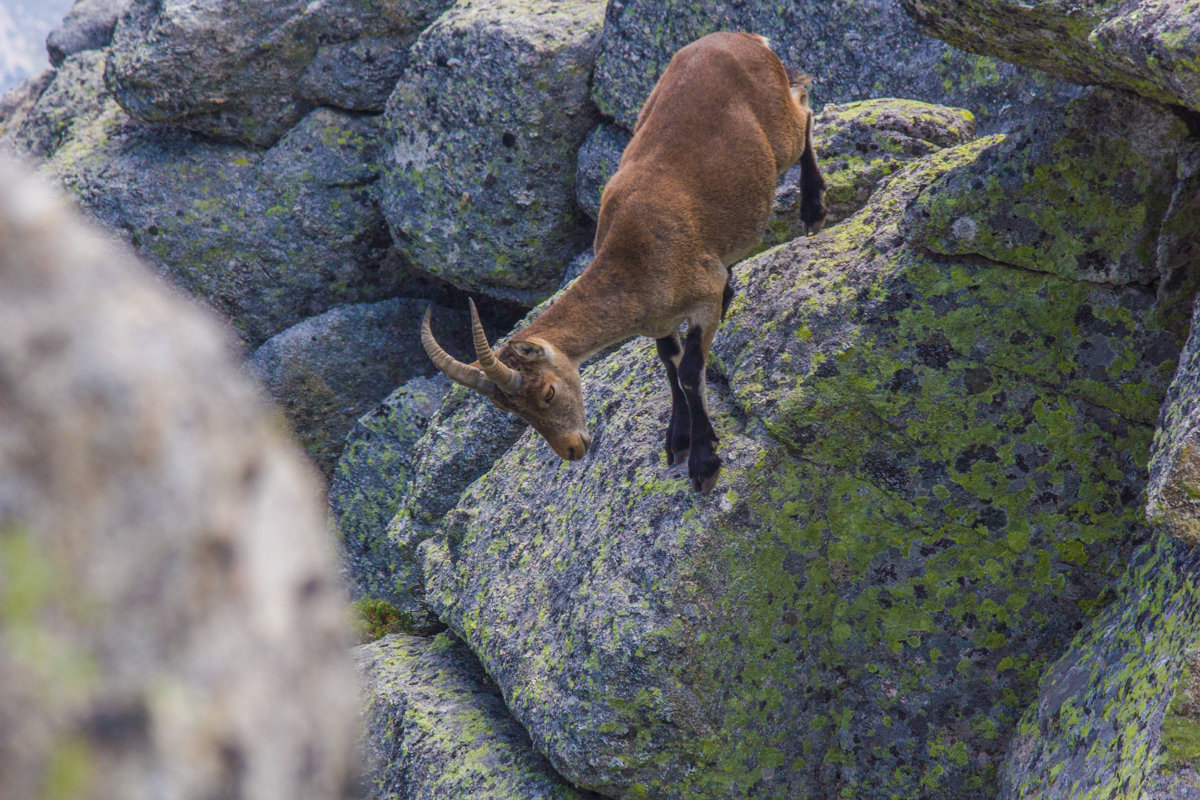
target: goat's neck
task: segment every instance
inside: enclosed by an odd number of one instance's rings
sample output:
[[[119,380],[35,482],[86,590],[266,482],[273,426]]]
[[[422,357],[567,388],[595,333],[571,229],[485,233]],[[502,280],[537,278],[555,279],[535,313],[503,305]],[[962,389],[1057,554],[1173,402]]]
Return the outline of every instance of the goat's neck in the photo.
[[[539,336],[555,346],[577,366],[602,349],[630,338],[637,333],[636,321],[626,303],[628,291],[617,278],[606,271],[590,268],[521,334],[521,338]]]

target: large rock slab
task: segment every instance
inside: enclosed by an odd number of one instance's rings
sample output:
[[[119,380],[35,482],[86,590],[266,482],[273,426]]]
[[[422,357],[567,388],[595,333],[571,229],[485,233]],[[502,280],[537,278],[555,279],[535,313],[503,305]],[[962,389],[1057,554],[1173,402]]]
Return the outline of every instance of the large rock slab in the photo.
[[[983,134],[1010,129],[1024,121],[1027,109],[1070,96],[1072,89],[1044,75],[987,58],[963,53],[923,34],[905,14],[898,0],[834,3],[817,0],[783,3],[764,0],[612,0],[608,6],[604,34],[597,60],[593,95],[601,111],[631,131],[639,109],[674,52],[703,35],[720,30],[743,30],[766,35],[786,63],[815,77],[811,96],[815,106],[881,97],[898,96],[970,109],[977,117]]]
[[[445,800],[449,798],[502,798],[516,800],[601,800],[597,794],[576,790],[555,773],[543,756],[534,751],[527,735],[507,711],[498,690],[463,643],[446,633],[429,639],[400,635],[390,636],[356,650],[365,711],[362,744],[366,771],[363,796],[368,800],[402,797],[408,800]]]
[[[404,488],[415,478],[413,450],[452,385],[447,377],[439,375],[433,378],[419,377],[410,379],[390,394],[374,409],[362,417],[346,438],[346,445],[331,479],[329,502],[332,520],[342,547],[344,576],[354,599],[387,597],[394,591],[395,555],[386,538],[388,524],[396,514]]]
[[[143,121],[178,125],[211,137],[229,139],[267,148],[311,109],[312,101],[303,92],[315,84],[302,80],[322,46],[329,47],[360,39],[390,39],[393,46],[402,50],[450,1],[428,0],[334,0],[317,4],[295,0],[267,3],[246,3],[235,0],[135,0],[116,26],[106,72],[116,98],[129,114]],[[375,93],[385,92],[398,74],[386,68],[376,75],[385,85]],[[345,63],[352,68],[344,74],[354,83],[363,79],[352,69],[363,62],[352,58]]]
[[[340,798],[351,784],[355,701],[345,628],[345,603],[335,577],[315,476],[280,433],[275,417],[234,362],[232,341],[213,320],[165,290],[129,251],[84,224],[48,188],[0,164],[0,309],[5,333],[0,342],[0,761],[6,800],[54,797],[100,798]]]
[[[1159,536],[1136,553],[1129,572],[1117,588],[1114,602],[1078,635],[1065,655],[1046,672],[1036,702],[1021,720],[1001,772],[1000,800],[1043,798],[1074,800],[1089,797],[1152,797],[1156,800],[1192,800],[1200,795],[1200,550]]]
[[[978,255],[1026,269],[1054,272],[1063,276],[1116,284],[1156,282],[1165,275],[1156,257],[1163,225],[1176,190],[1178,168],[1190,131],[1180,119],[1155,104],[1128,93],[1097,89],[1070,103],[1064,112],[1055,108],[997,147],[991,148],[968,169],[957,170],[934,183],[907,212],[907,234],[932,251],[948,255]],[[1193,227],[1190,240],[1200,250],[1200,232]]]
[[[343,305],[302,322],[274,336],[257,349],[249,361],[250,368],[282,408],[304,448],[324,474],[330,475],[343,449],[346,435],[357,419],[395,387],[414,376],[428,374],[435,371],[420,343],[420,321],[429,304],[425,301],[396,298],[375,303]],[[446,345],[466,351],[469,321],[465,314],[440,308],[436,310],[458,335],[447,337]]]
[[[411,452],[412,468],[394,515],[387,526],[385,546],[381,541],[376,565],[386,565],[386,571],[355,573],[354,581],[368,580],[382,591],[377,595],[404,611],[414,622],[415,630],[432,631],[444,627],[425,603],[419,545],[438,532],[443,516],[457,505],[465,489],[492,468],[529,427],[524,420],[500,410],[489,399],[473,391],[455,385],[431,419]],[[561,292],[533,309],[511,329],[515,331],[524,328],[561,296]],[[572,263],[564,287],[590,262],[591,252],[580,254]],[[434,333],[441,342],[445,325],[434,319]],[[500,349],[507,335],[492,343]],[[406,454],[407,445],[393,455]]]
[[[591,241],[591,229],[573,201],[576,151],[598,118],[587,97],[605,4],[599,0],[555,0],[515,3],[498,0],[461,0],[423,33],[412,50],[409,66],[390,98],[386,112],[390,149],[383,181],[384,208],[395,239],[417,267],[463,288],[531,306],[553,293],[568,262]]]
[[[387,574],[374,582],[382,591],[378,595],[409,615],[417,631],[440,630],[444,625],[432,612],[425,601],[424,578],[419,551],[421,544],[438,532],[444,515],[455,507],[467,487],[491,469],[528,427],[524,421],[499,409],[489,399],[461,387],[454,387],[431,419],[425,432],[414,447],[412,455],[414,466],[386,532]]]
[[[1162,103],[1200,111],[1200,10],[1193,1],[1167,2],[1148,0],[1082,3],[1063,0],[1031,3],[1008,0],[899,0],[900,4],[926,31],[958,47],[1046,71],[1080,84],[1102,84],[1138,93]]]
[[[398,294],[408,272],[394,250],[374,193],[381,147],[378,120],[324,109],[312,112],[266,153],[242,146],[212,142],[175,129],[149,128],[130,119],[110,97],[103,83],[103,51],[86,51],[67,58],[9,140],[16,151],[46,160],[42,169],[60,180],[94,218],[132,243],[164,275],[229,318],[248,348],[254,348],[274,334],[340,304],[378,300]]]
[[[861,213],[813,238],[790,242],[734,269],[738,294],[715,344],[709,396],[726,466],[713,496],[694,495],[683,472],[663,466],[661,443],[670,400],[651,342],[632,342],[583,375],[594,448],[582,462],[562,463],[530,432],[470,488],[423,546],[426,600],[477,654],[538,747],[571,782],[615,797],[698,798],[839,796],[971,798],[994,792],[1007,739],[1036,694],[1038,683],[1147,537],[1139,501],[1155,417],[1172,372],[1183,333],[1157,326],[1153,290],[1090,283],[973,258],[933,257],[904,238],[901,212],[942,175],[972,166],[997,138],[937,152],[894,175]]]

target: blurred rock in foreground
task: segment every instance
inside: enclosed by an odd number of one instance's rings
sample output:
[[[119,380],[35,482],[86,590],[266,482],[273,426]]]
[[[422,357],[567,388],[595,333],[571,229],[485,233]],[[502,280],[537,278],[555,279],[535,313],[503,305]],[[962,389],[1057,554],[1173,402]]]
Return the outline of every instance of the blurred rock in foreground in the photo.
[[[314,477],[231,357],[232,340],[204,315],[162,289],[128,252],[81,223],[49,189],[7,162],[0,165],[0,311],[5,333],[0,339],[0,772],[5,800],[40,798],[340,798],[353,783],[354,682],[345,648],[343,597],[334,575]]]

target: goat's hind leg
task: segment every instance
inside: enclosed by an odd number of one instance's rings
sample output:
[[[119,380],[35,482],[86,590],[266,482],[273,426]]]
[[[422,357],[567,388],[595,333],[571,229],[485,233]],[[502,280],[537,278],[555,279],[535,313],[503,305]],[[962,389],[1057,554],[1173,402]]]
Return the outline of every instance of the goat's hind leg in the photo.
[[[716,453],[717,438],[707,412],[705,397],[705,361],[715,330],[715,322],[708,327],[691,324],[687,335],[683,354],[678,368],[679,380],[690,414],[690,428],[691,450],[688,460],[689,476],[695,490],[705,493],[711,490],[718,477],[722,461]]]
[[[806,234],[812,235],[820,231],[824,226],[827,212],[823,202],[826,184],[818,166],[812,139],[812,114],[809,110],[806,122],[805,145],[799,161],[801,169],[801,217]]]
[[[671,391],[672,404],[671,417],[666,436],[665,447],[668,465],[672,466],[684,463],[689,458],[691,419],[687,401],[679,382],[678,369],[683,351],[678,334],[676,333],[656,340],[658,354],[665,367]]]

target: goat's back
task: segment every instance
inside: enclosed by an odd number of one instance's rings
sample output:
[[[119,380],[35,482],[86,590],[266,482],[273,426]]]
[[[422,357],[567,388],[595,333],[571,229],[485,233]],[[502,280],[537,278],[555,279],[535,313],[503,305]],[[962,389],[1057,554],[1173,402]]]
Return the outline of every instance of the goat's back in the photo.
[[[610,236],[620,236],[621,242],[606,242],[623,250],[666,249],[659,257],[692,259],[709,254],[729,265],[759,242],[769,214],[778,175],[796,162],[804,148],[808,110],[793,97],[784,65],[761,36],[742,33],[714,33],[685,46],[673,58],[644,105],[617,171],[604,190],[596,241],[598,253]]]

